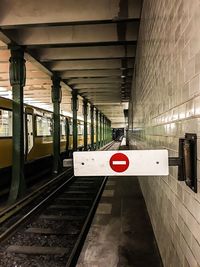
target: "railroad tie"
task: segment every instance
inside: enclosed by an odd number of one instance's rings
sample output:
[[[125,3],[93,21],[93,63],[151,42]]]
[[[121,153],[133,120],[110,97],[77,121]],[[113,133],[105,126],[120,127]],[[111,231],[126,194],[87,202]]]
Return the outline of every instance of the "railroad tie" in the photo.
[[[37,234],[50,235],[74,235],[78,234],[78,230],[73,230],[75,231],[69,230],[67,231],[69,232],[64,232],[60,230],[59,232],[59,230],[55,230],[50,228],[28,228],[26,231],[26,232],[31,233]]]
[[[12,245],[8,247],[6,251],[8,252],[20,254],[24,254],[41,255],[57,255],[62,256],[66,253],[68,249],[63,247],[51,247],[33,246],[22,246]]]

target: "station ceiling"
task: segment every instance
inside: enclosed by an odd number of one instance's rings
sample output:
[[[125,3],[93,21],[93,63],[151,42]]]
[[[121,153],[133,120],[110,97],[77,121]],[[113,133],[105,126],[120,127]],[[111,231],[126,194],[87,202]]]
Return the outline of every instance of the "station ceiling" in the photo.
[[[77,90],[80,95],[86,98],[108,117],[114,123],[120,123],[124,122],[124,114],[123,110],[129,100],[133,73],[141,11],[142,0],[101,0],[97,1],[91,0],[41,0],[1,0],[0,9],[0,39],[3,43],[0,43],[0,86],[2,87],[5,83],[6,70],[8,70],[8,61],[9,55],[9,51],[5,49],[5,45],[12,43],[24,46],[28,63],[28,69],[27,84],[25,94],[30,94],[31,98],[36,98],[39,96],[40,100],[47,104],[50,98],[51,75],[55,72],[62,78],[63,86],[70,90]],[[43,93],[39,95],[40,86]]]

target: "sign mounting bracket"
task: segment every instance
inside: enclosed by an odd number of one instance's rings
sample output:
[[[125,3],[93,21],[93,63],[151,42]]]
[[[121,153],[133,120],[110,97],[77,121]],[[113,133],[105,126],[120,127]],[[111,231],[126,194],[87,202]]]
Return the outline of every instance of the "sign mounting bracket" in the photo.
[[[178,180],[181,181],[185,181],[186,185],[190,187],[193,191],[197,193],[197,135],[192,133],[186,133],[184,138],[180,138],[179,141],[179,156],[177,157],[169,157],[169,166],[178,166]]]

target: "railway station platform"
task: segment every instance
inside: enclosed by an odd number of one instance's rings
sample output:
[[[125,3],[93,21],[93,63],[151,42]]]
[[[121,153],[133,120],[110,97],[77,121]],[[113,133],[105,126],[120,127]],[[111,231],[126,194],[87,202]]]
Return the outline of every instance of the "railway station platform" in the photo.
[[[161,260],[152,228],[143,197],[140,188],[137,177],[109,177],[104,190],[90,229],[78,261],[77,267],[159,267],[163,266]]]
[[[12,246],[36,246],[28,250],[6,250],[0,245],[0,267],[66,267],[66,261],[76,262],[83,239],[79,238],[86,226],[88,213],[101,192],[101,177],[91,180],[87,177],[81,180],[85,170],[88,151],[93,152],[100,150],[111,149],[109,143],[114,140],[113,149],[117,150],[121,136],[125,136],[130,149],[150,151],[146,161],[142,160],[131,165],[131,159],[118,154],[106,159],[107,170],[99,159],[95,167],[91,162],[92,175],[99,176],[101,170],[105,171],[102,177],[113,175],[131,175],[118,178],[113,176],[109,178],[77,264],[78,267],[158,267],[200,267],[200,29],[200,0],[66,0],[51,1],[45,0],[1,0],[0,39],[0,244],[7,237]],[[36,233],[26,232],[25,226],[21,229],[20,223],[25,213],[30,215],[26,220],[33,219],[30,210],[40,211],[38,203],[49,204],[49,211],[44,211],[42,218],[38,217]],[[64,159],[70,163],[75,151],[86,152],[79,163],[79,175],[71,181],[70,188],[65,188],[66,179],[73,177],[72,169],[66,170],[62,163]],[[164,165],[160,155],[153,165],[157,171],[152,175],[153,168],[151,164],[156,154],[150,150],[163,150]],[[66,193],[61,200],[57,200],[57,188],[63,189]],[[18,266],[14,253],[22,254]],[[55,205],[48,203],[49,193],[55,201]],[[13,239],[19,228],[23,235]],[[28,234],[34,235],[34,240],[29,241]],[[32,260],[33,249],[35,254],[36,265]],[[140,172],[135,172],[136,165]],[[71,233],[69,225],[73,225]]]

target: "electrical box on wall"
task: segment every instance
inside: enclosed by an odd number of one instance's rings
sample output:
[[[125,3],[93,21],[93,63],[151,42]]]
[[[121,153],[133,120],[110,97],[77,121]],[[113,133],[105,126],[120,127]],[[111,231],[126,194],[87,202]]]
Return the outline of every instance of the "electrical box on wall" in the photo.
[[[185,181],[186,185],[190,187],[193,191],[197,193],[197,135],[192,133],[186,133],[184,138],[179,139],[179,157],[170,157],[169,160],[169,166],[178,166],[178,180],[181,181]]]

